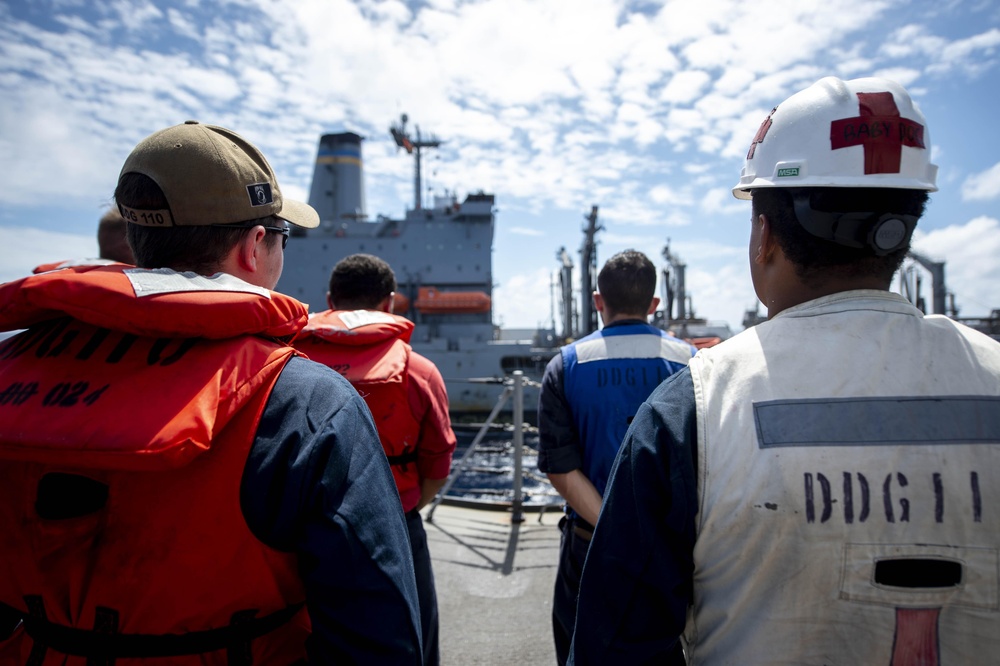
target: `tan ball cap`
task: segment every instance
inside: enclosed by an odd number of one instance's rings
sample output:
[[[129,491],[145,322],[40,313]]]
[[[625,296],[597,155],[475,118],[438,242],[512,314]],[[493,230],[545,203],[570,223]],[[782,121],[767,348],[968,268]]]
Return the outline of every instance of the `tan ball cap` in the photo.
[[[144,210],[118,205],[122,215],[128,222],[145,226],[200,226],[238,223],[273,215],[302,228],[316,228],[320,221],[317,212],[308,204],[283,198],[273,171],[262,153],[254,146],[236,133],[221,127],[187,121],[181,124],[154,133],[139,143],[126,160],[120,175],[137,172],[151,178],[161,189],[168,203],[168,209]]]

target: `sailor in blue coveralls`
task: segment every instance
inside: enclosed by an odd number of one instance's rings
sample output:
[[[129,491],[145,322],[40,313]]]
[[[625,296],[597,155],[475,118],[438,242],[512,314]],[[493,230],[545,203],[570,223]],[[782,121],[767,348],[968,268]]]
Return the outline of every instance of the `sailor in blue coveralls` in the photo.
[[[611,257],[598,274],[598,289],[592,297],[604,325],[602,329],[562,348],[545,369],[539,403],[539,467],[567,502],[567,514],[559,524],[563,534],[553,604],[553,627],[558,663],[566,663],[575,621],[580,576],[612,464],[628,427],[639,406],[665,378],[686,367],[696,348],[647,323],[647,317],[658,307],[659,299],[655,297],[656,269],[648,258],[636,250],[627,250]]]

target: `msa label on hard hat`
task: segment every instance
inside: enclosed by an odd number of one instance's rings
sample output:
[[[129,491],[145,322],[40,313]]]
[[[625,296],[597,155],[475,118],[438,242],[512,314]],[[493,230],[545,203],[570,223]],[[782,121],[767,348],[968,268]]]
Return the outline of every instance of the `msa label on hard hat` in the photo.
[[[800,174],[800,167],[785,167],[777,169],[776,177],[780,178],[783,177],[798,177]]]

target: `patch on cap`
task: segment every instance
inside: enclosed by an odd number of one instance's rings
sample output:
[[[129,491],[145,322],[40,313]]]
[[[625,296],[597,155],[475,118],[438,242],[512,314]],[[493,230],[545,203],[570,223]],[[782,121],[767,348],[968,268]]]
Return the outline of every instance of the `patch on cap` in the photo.
[[[250,199],[250,204],[255,207],[269,205],[273,203],[273,198],[270,183],[257,183],[246,186]]]

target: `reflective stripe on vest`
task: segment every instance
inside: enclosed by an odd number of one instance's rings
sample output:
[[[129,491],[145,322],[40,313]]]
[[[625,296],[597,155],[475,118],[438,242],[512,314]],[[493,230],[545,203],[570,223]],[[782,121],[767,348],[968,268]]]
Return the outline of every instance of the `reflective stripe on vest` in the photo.
[[[573,411],[573,418],[584,449],[584,473],[603,496],[612,464],[628,427],[638,408],[664,379],[686,366],[694,351],[690,345],[648,324],[637,323],[619,325],[605,328],[563,348],[564,394]]]

